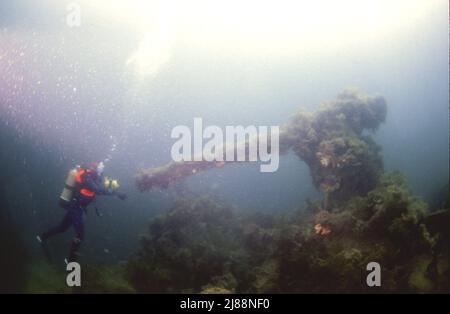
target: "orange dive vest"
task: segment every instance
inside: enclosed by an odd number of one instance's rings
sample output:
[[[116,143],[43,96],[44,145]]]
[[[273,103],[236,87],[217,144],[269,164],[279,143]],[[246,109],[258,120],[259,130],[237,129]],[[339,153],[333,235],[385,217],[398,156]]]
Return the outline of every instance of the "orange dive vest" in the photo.
[[[76,177],[75,178],[76,182],[80,187],[79,193],[84,196],[87,197],[92,198],[95,196],[95,192],[83,187],[84,183],[84,178],[82,177],[86,174],[89,174],[93,172],[92,170],[84,169],[80,169],[77,173]]]

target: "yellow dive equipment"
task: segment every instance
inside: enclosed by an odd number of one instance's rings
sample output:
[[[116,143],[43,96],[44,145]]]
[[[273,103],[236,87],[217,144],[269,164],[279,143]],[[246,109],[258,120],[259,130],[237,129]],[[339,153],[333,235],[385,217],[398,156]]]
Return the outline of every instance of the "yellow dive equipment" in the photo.
[[[106,189],[110,189],[114,190],[118,189],[120,185],[118,181],[118,180],[107,177],[104,177],[103,182],[103,184]]]

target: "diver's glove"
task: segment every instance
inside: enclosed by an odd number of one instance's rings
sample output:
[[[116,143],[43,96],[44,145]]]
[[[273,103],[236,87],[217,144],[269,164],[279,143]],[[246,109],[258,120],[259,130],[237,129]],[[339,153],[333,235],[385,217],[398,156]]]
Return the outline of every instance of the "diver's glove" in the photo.
[[[127,196],[125,193],[119,192],[115,192],[115,194],[119,199],[124,200],[128,197]]]

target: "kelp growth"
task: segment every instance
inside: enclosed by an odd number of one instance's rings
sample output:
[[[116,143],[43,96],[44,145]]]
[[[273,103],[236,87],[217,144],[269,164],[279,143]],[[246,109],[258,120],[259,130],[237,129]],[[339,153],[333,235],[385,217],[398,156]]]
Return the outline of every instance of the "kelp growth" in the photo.
[[[167,214],[155,219],[150,223],[148,235],[142,240],[141,248],[129,261],[127,267],[128,278],[135,289],[140,292],[225,293],[235,292],[240,293],[359,292],[431,292],[448,291],[448,233],[430,222],[424,203],[412,195],[402,175],[398,173],[387,173],[381,176],[374,189],[364,196],[355,196],[330,210],[323,210],[321,203],[311,203],[289,215],[250,215],[208,198],[186,198],[178,200]],[[366,284],[366,265],[372,261],[379,262],[383,270],[381,287],[369,288]],[[448,208],[437,213],[448,217]]]

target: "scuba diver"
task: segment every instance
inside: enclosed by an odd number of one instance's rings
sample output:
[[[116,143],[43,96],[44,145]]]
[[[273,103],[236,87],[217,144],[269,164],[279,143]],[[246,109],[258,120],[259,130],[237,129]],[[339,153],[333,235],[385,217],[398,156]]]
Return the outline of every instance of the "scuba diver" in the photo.
[[[59,205],[67,211],[60,223],[47,231],[36,237],[41,244],[45,254],[49,260],[49,256],[45,242],[52,236],[65,232],[71,226],[74,228],[75,236],[72,241],[68,258],[65,263],[76,261],[78,255],[78,251],[84,238],[84,231],[83,212],[87,213],[87,206],[94,200],[96,195],[107,195],[116,196],[123,201],[127,198],[126,194],[115,190],[118,186],[117,180],[109,180],[108,178],[104,181],[106,186],[102,186],[102,176],[104,168],[104,162],[92,163],[82,166],[78,166],[70,171],[65,182],[65,185],[60,197]]]

